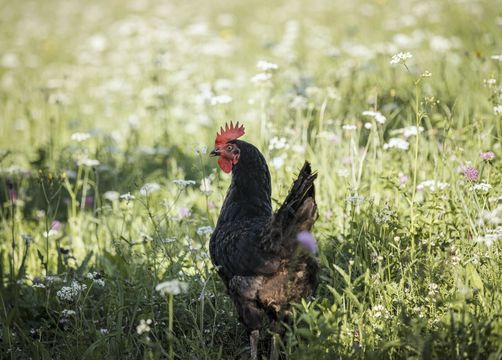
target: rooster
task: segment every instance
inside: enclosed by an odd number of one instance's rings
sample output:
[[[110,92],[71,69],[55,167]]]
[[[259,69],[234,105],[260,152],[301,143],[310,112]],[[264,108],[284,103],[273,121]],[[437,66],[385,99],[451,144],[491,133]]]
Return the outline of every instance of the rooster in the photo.
[[[268,325],[273,333],[279,333],[281,321],[288,321],[289,305],[314,294],[318,281],[318,265],[314,256],[316,244],[309,232],[317,216],[314,185],[317,174],[312,172],[309,162],[305,162],[300,172],[284,202],[275,213],[272,212],[271,197],[271,178],[265,158],[254,145],[238,139],[245,133],[244,127],[237,124],[229,123],[217,133],[214,150],[209,155],[218,157],[218,166],[226,173],[232,173],[232,180],[225,199],[215,228],[210,239],[210,251],[211,259],[232,299],[240,320],[249,334],[251,358],[256,359],[258,355],[258,343],[261,330]],[[277,353],[275,337],[271,337],[270,358],[275,357]]]

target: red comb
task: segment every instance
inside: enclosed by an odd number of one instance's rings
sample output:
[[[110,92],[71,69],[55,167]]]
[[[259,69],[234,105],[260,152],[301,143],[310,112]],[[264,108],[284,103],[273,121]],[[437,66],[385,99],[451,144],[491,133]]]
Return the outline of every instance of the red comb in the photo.
[[[215,143],[215,147],[219,147],[226,144],[229,141],[237,139],[245,134],[245,130],[243,125],[239,126],[239,121],[235,125],[231,122],[229,127],[226,122],[225,128],[221,127],[220,129],[220,133],[217,133]]]

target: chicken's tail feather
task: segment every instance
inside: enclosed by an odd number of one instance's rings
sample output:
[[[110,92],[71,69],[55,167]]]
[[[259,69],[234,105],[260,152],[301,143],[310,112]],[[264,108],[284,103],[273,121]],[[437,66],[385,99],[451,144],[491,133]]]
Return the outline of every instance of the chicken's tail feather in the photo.
[[[303,230],[310,230],[317,217],[317,206],[315,200],[315,189],[314,182],[317,177],[317,173],[312,171],[310,163],[306,161],[301,170],[297,178],[294,182],[284,202],[274,215],[271,225],[269,236],[266,239],[271,250],[278,250],[283,247],[291,248],[283,242],[289,242],[291,239],[296,238],[296,234]]]

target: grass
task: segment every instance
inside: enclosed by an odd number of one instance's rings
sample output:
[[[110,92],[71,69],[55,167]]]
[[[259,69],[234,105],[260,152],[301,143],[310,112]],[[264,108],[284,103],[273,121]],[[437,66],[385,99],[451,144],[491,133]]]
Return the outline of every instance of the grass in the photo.
[[[321,284],[316,298],[296,305],[282,349],[288,359],[386,358],[502,359],[501,224],[502,220],[501,151],[501,62],[492,56],[501,54],[501,12],[495,1],[306,1],[268,2],[96,1],[86,2],[48,0],[2,4],[0,40],[0,352],[2,358],[78,359],[231,359],[248,357],[248,339],[208,258],[209,227],[214,227],[230,177],[217,170],[215,161],[207,156],[218,127],[231,120],[246,124],[245,139],[261,148],[271,167],[275,207],[281,202],[305,158],[319,173],[316,192],[320,215],[314,230],[320,246]],[[389,63],[394,53],[410,52],[413,57],[395,65]],[[278,65],[277,69],[258,69],[259,59]],[[481,152],[493,151],[494,159],[481,159]]]

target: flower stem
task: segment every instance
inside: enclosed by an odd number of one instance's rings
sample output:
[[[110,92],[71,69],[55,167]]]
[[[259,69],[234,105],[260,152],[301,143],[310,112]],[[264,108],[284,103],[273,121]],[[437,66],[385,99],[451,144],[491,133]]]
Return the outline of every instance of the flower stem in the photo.
[[[169,359],[172,360],[174,359],[173,342],[173,294],[169,294],[168,303],[168,339],[169,355]]]
[[[415,144],[414,161],[413,178],[412,193],[410,213],[410,221],[411,223],[410,228],[410,232],[413,237],[415,228],[415,215],[414,211],[417,181],[418,157],[419,143],[420,132],[419,129],[420,121],[419,104],[420,90],[419,86],[420,80],[419,78],[415,83],[415,121],[416,131]],[[413,239],[411,242],[411,253],[413,258],[415,251],[415,244]]]

